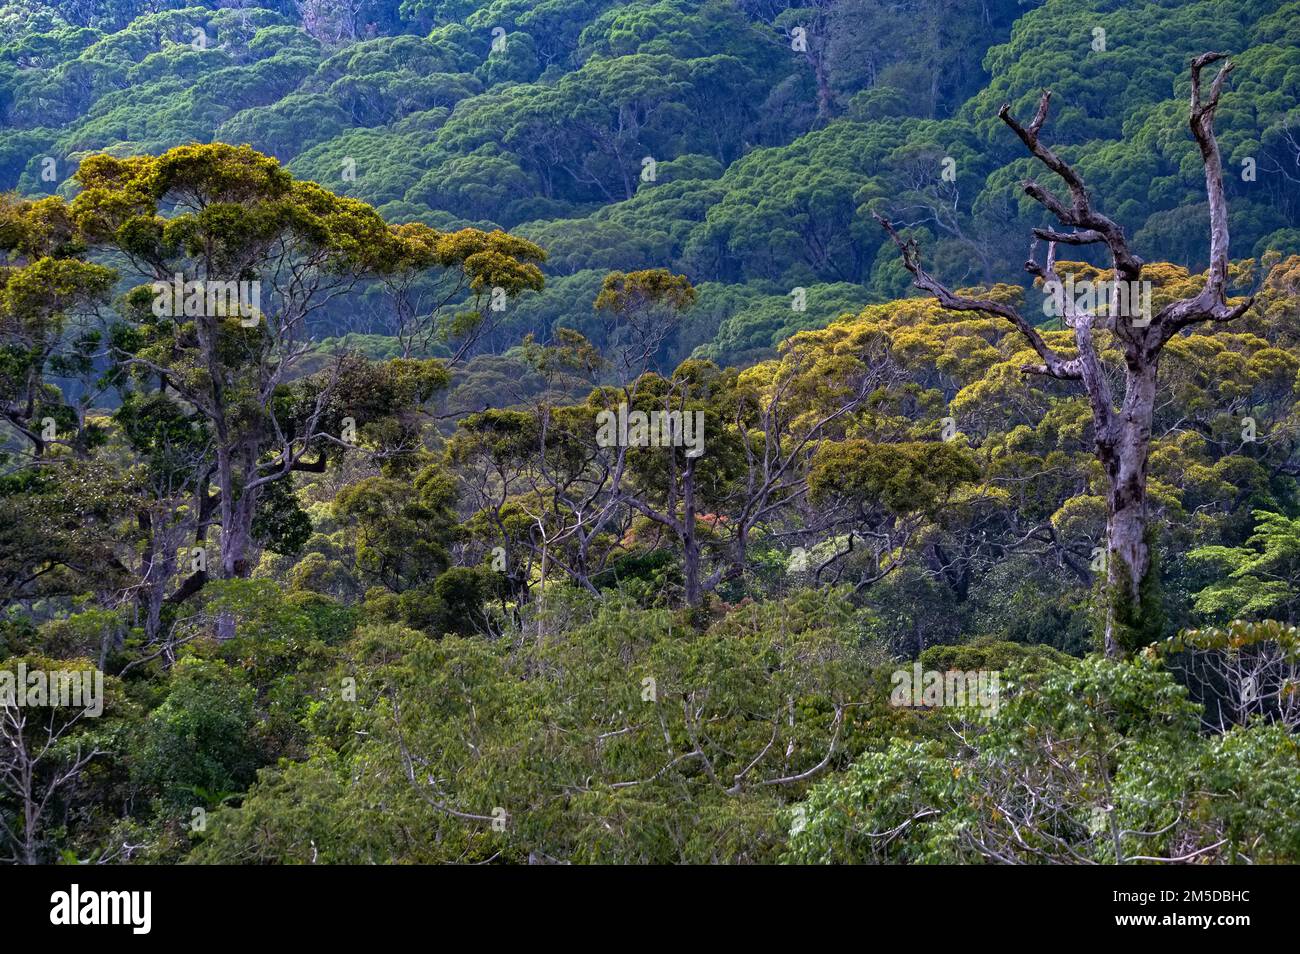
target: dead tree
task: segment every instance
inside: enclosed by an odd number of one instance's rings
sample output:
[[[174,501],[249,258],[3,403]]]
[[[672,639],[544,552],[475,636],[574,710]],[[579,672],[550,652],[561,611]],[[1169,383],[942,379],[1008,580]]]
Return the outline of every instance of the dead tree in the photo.
[[[1196,295],[1166,304],[1151,318],[1116,313],[1114,298],[1104,314],[1078,309],[1061,294],[1063,324],[1073,330],[1077,356],[1065,358],[1046,343],[1038,330],[1008,303],[956,295],[922,269],[915,240],[902,240],[889,220],[875,216],[900,249],[904,266],[913,276],[915,286],[933,295],[946,310],[983,312],[1011,321],[1042,361],[1021,367],[1021,372],[1081,383],[1091,406],[1096,452],[1107,479],[1107,567],[1104,616],[1105,652],[1118,657],[1135,648],[1136,638],[1153,617],[1145,584],[1153,565],[1148,534],[1147,467],[1160,352],[1171,337],[1198,322],[1226,323],[1242,315],[1253,303],[1253,297],[1233,305],[1227,299],[1229,233],[1221,161],[1213,124],[1223,86],[1234,65],[1228,61],[1218,71],[1206,96],[1202,93],[1201,69],[1226,58],[1225,53],[1204,53],[1191,64],[1190,127],[1202,154],[1210,216],[1210,261],[1205,283]],[[1088,192],[1078,173],[1040,140],[1052,92],[1043,90],[1033,121],[1023,127],[1003,104],[997,115],[1014,131],[1032,155],[1063,182],[1069,193],[1068,203],[1032,179],[1022,182],[1023,191],[1054,215],[1065,229],[1035,228],[1026,270],[1060,292],[1061,284],[1056,269],[1056,245],[1104,245],[1111,255],[1115,290],[1136,288],[1145,263],[1131,250],[1121,225],[1094,209]],[[1118,406],[1093,334],[1095,327],[1110,330],[1123,357],[1123,393]],[[1046,241],[1046,256],[1040,265],[1036,246]]]

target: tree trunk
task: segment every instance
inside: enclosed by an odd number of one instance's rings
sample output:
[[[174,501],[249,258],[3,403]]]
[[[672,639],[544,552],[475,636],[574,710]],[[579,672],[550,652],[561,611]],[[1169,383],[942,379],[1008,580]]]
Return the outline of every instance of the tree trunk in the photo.
[[[813,68],[817,92],[817,120],[819,125],[824,125],[831,118],[831,92],[827,67],[824,52],[810,50],[808,56]]]
[[[1151,556],[1147,537],[1148,519],[1146,495],[1148,456],[1156,392],[1157,362],[1153,360],[1128,369],[1125,395],[1122,407],[1114,422],[1113,444],[1100,450],[1108,481],[1107,566],[1108,598],[1105,605],[1104,638],[1106,655],[1113,657],[1122,657],[1132,640],[1123,630],[1127,628],[1145,629],[1153,622],[1150,616],[1154,608],[1143,605],[1145,580],[1151,569]]]
[[[682,522],[683,568],[686,604],[692,607],[698,606],[703,598],[700,582],[700,549],[696,528],[697,524],[694,480],[695,458],[687,458],[683,474],[683,518]]]
[[[143,518],[148,521],[148,548],[146,552],[147,565],[143,590],[145,601],[145,632],[147,645],[153,643],[161,636],[161,617],[166,595],[166,587],[175,569],[173,556],[165,550],[172,544],[169,536],[161,540],[160,519],[153,514],[145,514]]]

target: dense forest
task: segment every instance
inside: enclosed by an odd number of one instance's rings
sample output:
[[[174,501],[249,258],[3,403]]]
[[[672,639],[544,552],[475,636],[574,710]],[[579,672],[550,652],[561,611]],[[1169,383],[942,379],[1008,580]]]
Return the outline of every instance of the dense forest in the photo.
[[[0,0],[0,860],[24,864],[716,863],[1300,863],[1300,3],[1277,0],[220,0]]]

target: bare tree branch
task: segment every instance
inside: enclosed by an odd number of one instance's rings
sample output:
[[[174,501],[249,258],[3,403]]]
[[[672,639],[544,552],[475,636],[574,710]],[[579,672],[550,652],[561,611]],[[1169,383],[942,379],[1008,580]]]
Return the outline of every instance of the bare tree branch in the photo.
[[[916,287],[931,293],[945,309],[959,311],[977,311],[1001,317],[1012,322],[1043,360],[1042,365],[1025,365],[1021,371],[1043,374],[1065,380],[1078,380],[1082,375],[1077,362],[1065,360],[1046,344],[1040,333],[1014,308],[1004,303],[956,295],[928,274],[920,265],[918,248],[914,239],[902,240],[890,220],[878,214],[874,216],[901,251],[904,266],[913,276]]]

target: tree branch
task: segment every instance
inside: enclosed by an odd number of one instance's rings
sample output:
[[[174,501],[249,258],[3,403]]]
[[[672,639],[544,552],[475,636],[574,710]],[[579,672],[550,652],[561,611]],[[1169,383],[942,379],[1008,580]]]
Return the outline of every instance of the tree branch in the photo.
[[[1213,124],[1225,81],[1235,67],[1231,60],[1223,64],[1212,82],[1208,100],[1202,94],[1201,72],[1204,67],[1225,59],[1228,54],[1213,52],[1199,55],[1191,65],[1191,95],[1189,123],[1202,155],[1210,217],[1210,262],[1205,285],[1197,296],[1173,303],[1162,310],[1156,321],[1160,329],[1159,342],[1161,346],[1181,329],[1199,321],[1231,322],[1253,306],[1254,296],[1235,306],[1229,305],[1226,298],[1229,242],[1229,229],[1221,159]]]
[[[1067,361],[1046,344],[1040,333],[1014,308],[1004,303],[956,295],[928,274],[920,265],[918,248],[914,240],[902,240],[889,219],[873,213],[873,217],[878,221],[901,251],[904,267],[913,275],[915,286],[933,295],[945,309],[957,311],[977,311],[1001,317],[1012,323],[1043,360],[1043,364],[1022,366],[1022,372],[1042,374],[1064,380],[1079,380],[1083,374],[1076,360]]]
[[[1082,179],[1074,169],[1040,141],[1039,134],[1046,119],[1052,94],[1050,90],[1043,90],[1034,120],[1025,128],[1010,114],[1010,104],[1003,104],[997,114],[1016,134],[1034,156],[1064,181],[1071,194],[1071,204],[1068,208],[1055,196],[1032,180],[1022,183],[1025,192],[1049,210],[1064,224],[1081,230],[1084,237],[1069,244],[1086,244],[1100,239],[1106,243],[1112,254],[1117,279],[1131,282],[1139,278],[1143,263],[1130,249],[1121,226],[1092,208],[1090,197]],[[1039,235],[1052,241],[1061,240],[1055,237]]]

